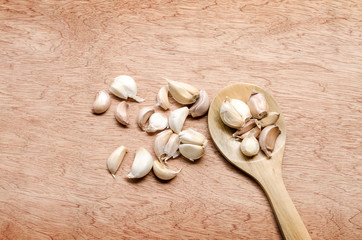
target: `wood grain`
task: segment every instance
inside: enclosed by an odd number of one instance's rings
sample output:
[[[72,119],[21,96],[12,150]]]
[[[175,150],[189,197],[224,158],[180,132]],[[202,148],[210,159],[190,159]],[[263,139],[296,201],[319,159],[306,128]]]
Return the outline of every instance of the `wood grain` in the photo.
[[[126,181],[125,176],[129,170],[137,147],[143,146],[151,151],[153,138],[139,130],[135,122],[138,110],[142,107],[154,104],[157,91],[164,83],[162,76],[190,83],[207,91],[212,99],[220,88],[233,83],[244,82],[256,84],[271,92],[278,102],[284,115],[288,134],[283,162],[283,178],[287,189],[312,238],[317,239],[359,239],[362,234],[361,171],[362,140],[361,123],[362,35],[362,4],[359,0],[343,1],[161,1],[0,1],[0,168],[0,235],[2,239],[146,239],[280,239],[280,234],[266,197],[255,183],[222,158],[211,141],[207,127],[207,118],[187,120],[186,127],[197,128],[210,139],[206,155],[194,164],[182,158],[170,161],[171,168],[183,168],[180,174],[169,183],[159,182],[151,173],[139,182]],[[143,103],[129,102],[131,123],[128,128],[121,127],[114,118],[113,113],[119,100],[112,97],[112,105],[104,115],[96,116],[90,112],[95,93],[108,87],[114,77],[121,74],[128,74],[135,78],[139,87],[139,95],[147,100]],[[130,148],[115,180],[107,173],[105,162],[110,153],[122,143]]]

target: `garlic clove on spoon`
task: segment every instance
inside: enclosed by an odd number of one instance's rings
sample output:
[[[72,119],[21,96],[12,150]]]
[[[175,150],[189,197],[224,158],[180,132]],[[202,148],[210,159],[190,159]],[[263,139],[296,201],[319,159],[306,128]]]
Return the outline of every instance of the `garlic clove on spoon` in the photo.
[[[232,99],[227,96],[223,102],[220,109],[220,116],[223,122],[228,126],[232,128],[236,128],[237,129],[243,127],[246,121],[247,121],[251,118],[251,114],[249,108],[243,101],[236,99]]]
[[[98,114],[100,114],[106,112],[110,106],[110,97],[108,93],[105,91],[103,90],[98,92],[95,98],[92,109],[93,113]]]
[[[262,127],[264,127],[275,124],[278,121],[280,114],[276,112],[268,112],[268,113],[265,117],[260,120],[260,123]]]
[[[260,148],[258,140],[251,134],[249,135],[243,139],[240,145],[240,148],[242,152],[245,156],[251,157],[259,153]]]
[[[153,164],[153,160],[151,155],[146,149],[141,147],[137,149],[135,158],[131,168],[131,172],[126,176],[129,178],[141,178],[145,176],[149,173],[152,168]]]
[[[274,125],[269,125],[262,130],[259,136],[259,142],[261,150],[263,151],[268,158],[271,158],[271,155],[274,149],[276,141],[281,132],[278,126]]]
[[[267,114],[268,108],[268,104],[265,98],[264,94],[263,94],[259,92],[253,91],[250,96],[248,100],[248,105],[250,109],[250,111],[253,117],[260,119],[266,116]]]

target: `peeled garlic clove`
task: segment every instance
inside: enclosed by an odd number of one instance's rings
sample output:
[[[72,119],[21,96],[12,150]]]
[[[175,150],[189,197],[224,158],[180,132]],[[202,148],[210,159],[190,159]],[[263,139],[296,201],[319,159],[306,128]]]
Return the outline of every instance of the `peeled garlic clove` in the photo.
[[[170,112],[170,116],[169,114],[169,126],[175,133],[179,133],[181,131],[185,121],[189,113],[189,109],[187,107],[183,107]]]
[[[250,109],[252,116],[258,119],[260,119],[266,116],[267,114],[268,108],[268,104],[266,100],[264,95],[262,93],[253,91],[250,96],[248,100],[248,105]]]
[[[155,139],[154,146],[154,151],[156,155],[159,160],[163,159],[165,155],[165,147],[168,142],[170,138],[173,133],[172,130],[168,129],[157,134]]]
[[[264,127],[275,124],[278,121],[280,114],[276,112],[268,112],[268,113],[264,118],[260,120],[261,126]]]
[[[193,118],[202,116],[207,113],[208,110],[210,105],[210,100],[208,95],[205,90],[200,90],[200,95],[196,102],[194,103],[190,109],[190,113]]]
[[[169,139],[167,143],[164,148],[164,150],[165,156],[163,160],[166,162],[169,159],[175,156],[175,157],[177,156],[177,152],[179,145],[179,136],[176,134],[172,134]]]
[[[137,96],[137,87],[135,82],[133,78],[129,76],[125,75],[121,75],[121,76],[116,77],[112,83],[109,89],[110,92],[116,96],[123,99],[132,98],[138,102],[142,102],[145,100]]]
[[[196,145],[192,144],[180,144],[179,149],[180,152],[183,156],[191,161],[193,161],[202,157],[204,153],[205,149],[203,146]]]
[[[170,105],[168,97],[168,86],[163,86],[159,91],[157,95],[157,101],[156,106],[159,106],[165,110],[169,109]]]
[[[260,149],[258,140],[252,135],[248,135],[247,137],[243,139],[241,143],[240,148],[243,154],[249,157],[251,157],[257,154],[259,154],[258,153]]]
[[[189,84],[181,82],[174,81],[166,79],[168,81],[168,85],[169,91],[173,98],[179,103],[185,105],[191,104],[195,102],[199,96],[199,90]]]
[[[131,172],[126,176],[129,178],[141,178],[145,176],[149,173],[152,168],[153,164],[153,160],[151,155],[146,149],[141,147],[137,149],[135,158],[131,168]]]
[[[237,130],[233,135],[233,137],[239,137],[248,132],[255,127],[261,128],[261,126],[258,120],[256,119],[250,119],[250,120],[246,122],[244,126]]]
[[[155,132],[163,130],[168,127],[168,119],[163,114],[159,113],[153,113],[150,117],[149,119],[149,123],[145,131],[149,133]]]
[[[115,117],[118,122],[124,125],[129,125],[129,121],[128,117],[127,110],[129,106],[125,101],[121,101],[123,102],[119,103],[116,109],[115,113]]]
[[[164,180],[170,180],[174,178],[180,171],[181,170],[175,171],[167,168],[163,165],[157,160],[154,160],[153,165],[153,171],[154,173],[159,179]]]
[[[259,142],[261,150],[265,153],[268,158],[270,158],[275,146],[275,143],[277,139],[281,132],[278,126],[274,125],[269,125],[262,130],[259,137]]]
[[[98,114],[99,114],[103,113],[107,111],[110,105],[110,97],[108,93],[106,91],[102,90],[97,93],[92,109],[93,113]]]
[[[220,111],[220,116],[223,122],[228,126],[232,128],[241,128],[244,124],[250,113],[245,107],[242,103],[244,103],[242,101],[235,99],[231,99],[228,97],[226,97],[221,106]],[[239,110],[235,107],[240,107],[240,109]],[[234,100],[236,101],[231,101]]]
[[[183,131],[179,133],[180,143],[187,144],[192,144],[202,146],[206,146],[207,142],[207,141],[206,137],[202,134],[192,129],[186,129],[188,130],[183,130]]]
[[[114,150],[110,156],[107,161],[107,167],[109,171],[113,178],[115,178],[115,175],[119,168],[122,162],[124,157],[127,152],[127,148],[123,146],[121,146]]]
[[[259,138],[258,137],[261,131],[261,128],[257,126],[247,132],[241,135],[234,136],[238,139],[241,139],[242,140],[246,138],[247,136],[251,135],[255,137],[255,138]]]
[[[154,107],[143,107],[139,112],[137,122],[140,128],[144,131],[145,131],[147,123],[150,117],[155,111],[153,108]]]

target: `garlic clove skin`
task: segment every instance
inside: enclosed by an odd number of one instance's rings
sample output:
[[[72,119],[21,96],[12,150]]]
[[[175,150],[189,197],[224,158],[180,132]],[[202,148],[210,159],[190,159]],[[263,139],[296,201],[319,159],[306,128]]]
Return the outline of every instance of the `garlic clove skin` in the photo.
[[[195,102],[199,96],[199,90],[189,84],[181,82],[174,81],[166,79],[168,81],[168,85],[169,91],[172,97],[179,103],[185,105],[191,104]]]
[[[136,83],[132,77],[125,75],[121,75],[117,77],[116,77],[112,83],[109,89],[110,92],[116,96],[123,99],[132,98],[138,102],[142,102],[145,100],[137,96],[137,88]]]
[[[240,128],[244,125],[245,121],[244,119],[231,103],[230,101],[231,99],[227,97],[226,98],[223,102],[220,109],[220,117],[224,124],[232,128],[236,128],[236,129]]]
[[[146,132],[151,133],[163,130],[168,127],[168,119],[163,114],[159,113],[153,113],[150,117],[148,122],[150,122],[145,130]]]
[[[263,151],[268,158],[271,158],[273,150],[274,150],[275,144],[276,141],[281,132],[278,126],[274,125],[269,125],[262,130],[259,136],[259,142],[261,150]]]
[[[189,114],[189,110],[187,107],[183,107],[170,112],[170,116],[169,114],[169,126],[175,133],[179,133],[182,129],[185,121],[187,117]]]
[[[127,112],[129,105],[125,101],[121,101],[123,102],[119,103],[116,109],[115,113],[115,117],[118,122],[126,126],[129,125],[129,120]]]
[[[251,119],[247,121],[244,126],[237,130],[233,135],[233,137],[237,137],[240,136],[249,131],[255,127],[258,126],[260,129],[261,127],[261,126],[258,120],[256,119]]]
[[[95,98],[92,109],[93,113],[97,114],[101,114],[107,111],[110,106],[111,101],[110,98],[109,94],[105,91],[103,90],[98,92]]]
[[[162,180],[170,180],[174,178],[181,170],[175,171],[167,168],[163,165],[157,160],[154,160],[153,165],[153,171],[156,176],[157,177]]]
[[[138,126],[144,131],[145,131],[147,123],[152,114],[155,113],[155,109],[154,111],[153,107],[143,107],[139,112],[137,120]]]
[[[183,156],[191,161],[193,161],[202,157],[205,151],[205,147],[197,145],[191,144],[180,144],[179,149],[180,152]]]
[[[251,135],[255,137],[256,138],[258,138],[259,134],[260,136],[261,128],[257,126],[253,128],[247,132],[241,135],[236,135],[235,137],[240,140],[242,140],[246,138],[247,136]]]
[[[167,143],[164,148],[164,152],[165,156],[163,160],[164,160],[166,163],[168,159],[177,157],[178,155],[178,151],[177,153],[179,146],[179,135],[173,133],[170,137]]]
[[[192,144],[206,147],[207,141],[206,137],[202,134],[192,129],[186,129],[188,130],[184,130],[181,132],[179,134],[180,143],[187,144]]]
[[[146,149],[141,147],[137,149],[135,158],[131,168],[131,172],[126,176],[129,178],[141,178],[145,176],[149,173],[152,168],[153,164],[153,160],[151,155]]]
[[[243,139],[240,145],[240,148],[242,152],[245,156],[250,157],[254,156],[259,153],[260,148],[258,140],[252,135],[248,135],[247,137]]]
[[[200,90],[200,95],[196,102],[194,103],[190,109],[190,113],[193,118],[202,116],[206,114],[209,108],[210,104],[210,100],[208,95],[205,90]]]
[[[159,160],[163,159],[165,155],[165,147],[168,142],[170,138],[173,133],[172,130],[168,129],[169,130],[165,130],[157,134],[155,139],[154,146],[154,151],[156,155]]]
[[[267,114],[268,108],[268,104],[265,98],[264,94],[261,94],[263,93],[253,91],[250,96],[248,100],[248,105],[250,109],[252,116],[258,119],[260,119],[266,116]]]
[[[107,160],[107,166],[108,170],[112,176],[114,179],[115,177],[115,175],[119,168],[122,162],[124,157],[127,152],[128,151],[126,147],[122,146],[121,146],[114,150]]]
[[[268,113],[265,117],[260,120],[260,123],[262,127],[267,127],[267,126],[275,124],[278,121],[280,114],[276,112],[268,112]]]
[[[170,107],[170,105],[168,97],[168,86],[163,86],[159,91],[157,95],[156,101],[157,100],[156,106],[158,106],[164,109],[164,110],[168,110]]]

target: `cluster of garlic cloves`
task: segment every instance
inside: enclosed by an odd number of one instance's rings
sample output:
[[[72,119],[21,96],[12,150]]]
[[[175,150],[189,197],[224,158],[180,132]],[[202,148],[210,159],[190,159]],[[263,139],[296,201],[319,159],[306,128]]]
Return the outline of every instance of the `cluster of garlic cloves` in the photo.
[[[200,158],[204,155],[205,149],[207,145],[207,140],[205,136],[198,132],[192,129],[188,129],[179,133],[179,137],[180,141],[179,150],[181,154],[183,156],[191,161],[193,161]]]

